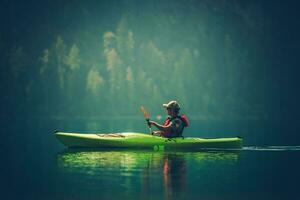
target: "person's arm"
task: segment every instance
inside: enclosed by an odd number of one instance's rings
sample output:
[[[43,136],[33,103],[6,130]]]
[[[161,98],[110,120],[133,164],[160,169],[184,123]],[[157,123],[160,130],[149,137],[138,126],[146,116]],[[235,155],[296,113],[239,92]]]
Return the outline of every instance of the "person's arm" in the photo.
[[[171,122],[169,125],[165,126],[157,123],[158,122],[153,121],[149,121],[150,124],[155,126],[156,127],[161,131],[169,131],[171,128]]]

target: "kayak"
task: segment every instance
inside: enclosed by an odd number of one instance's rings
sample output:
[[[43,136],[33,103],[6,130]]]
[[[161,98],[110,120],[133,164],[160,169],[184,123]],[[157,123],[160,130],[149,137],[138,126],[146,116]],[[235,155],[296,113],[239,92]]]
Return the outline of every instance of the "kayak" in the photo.
[[[87,133],[76,133],[56,132],[55,135],[58,140],[64,145],[69,148],[101,148],[110,149],[114,148],[127,149],[143,149],[166,150],[170,149],[181,150],[191,150],[214,149],[242,149],[242,138],[238,137],[228,138],[219,138],[209,139],[193,137],[166,138],[161,137],[143,133],[136,133],[132,132],[99,134],[95,133],[85,134]]]

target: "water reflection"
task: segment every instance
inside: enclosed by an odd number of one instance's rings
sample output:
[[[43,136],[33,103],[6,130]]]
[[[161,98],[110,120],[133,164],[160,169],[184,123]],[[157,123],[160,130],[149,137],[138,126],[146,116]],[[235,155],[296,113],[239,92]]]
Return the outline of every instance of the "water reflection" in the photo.
[[[60,169],[64,172],[74,174],[80,174],[83,182],[88,181],[90,187],[99,187],[103,182],[111,188],[116,187],[127,192],[129,198],[131,197],[130,194],[140,198],[147,199],[165,198],[166,199],[183,199],[187,191],[187,186],[189,181],[193,181],[195,177],[195,173],[199,175],[215,166],[223,168],[236,163],[240,154],[233,152],[170,152],[140,151],[82,151],[68,150],[57,155],[57,163]],[[91,186],[91,182],[96,183]]]
[[[186,160],[184,156],[182,155],[170,154],[164,156],[163,167],[164,184],[165,188],[165,197],[168,199],[173,196],[175,192],[179,194],[183,194],[186,190],[186,175],[187,171]]]

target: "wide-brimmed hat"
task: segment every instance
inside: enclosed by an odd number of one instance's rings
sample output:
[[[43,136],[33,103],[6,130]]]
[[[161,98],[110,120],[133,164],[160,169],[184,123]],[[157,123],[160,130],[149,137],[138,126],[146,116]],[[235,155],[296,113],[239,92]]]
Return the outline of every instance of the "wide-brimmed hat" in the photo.
[[[179,110],[178,111],[180,110],[180,106],[178,102],[173,100],[173,101],[168,102],[170,103],[164,104],[163,103],[163,107],[168,108],[175,110]]]

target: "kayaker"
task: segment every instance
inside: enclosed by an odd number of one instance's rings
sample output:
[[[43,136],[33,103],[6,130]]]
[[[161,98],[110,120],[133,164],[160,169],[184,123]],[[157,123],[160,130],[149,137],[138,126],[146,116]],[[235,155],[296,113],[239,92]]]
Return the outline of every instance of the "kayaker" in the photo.
[[[176,101],[171,101],[168,103],[163,105],[166,109],[168,116],[163,125],[160,124],[154,121],[149,121],[149,125],[153,125],[159,129],[159,131],[154,131],[153,134],[168,138],[181,137],[182,137],[183,129],[189,125],[189,123],[185,115],[181,116],[179,115],[180,107],[179,103]]]

